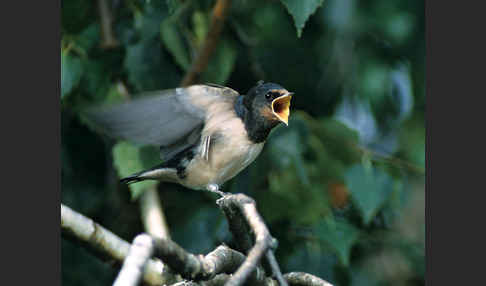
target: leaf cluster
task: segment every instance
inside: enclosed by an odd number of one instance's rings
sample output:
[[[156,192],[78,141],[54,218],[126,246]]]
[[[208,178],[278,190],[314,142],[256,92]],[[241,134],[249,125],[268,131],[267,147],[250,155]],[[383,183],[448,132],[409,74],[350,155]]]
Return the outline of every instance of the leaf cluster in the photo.
[[[273,236],[280,240],[276,254],[284,272],[300,270],[314,274],[338,285],[385,285],[392,284],[423,285],[425,268],[424,179],[425,159],[424,88],[425,52],[423,1],[289,0],[272,1],[233,0],[216,48],[198,81],[227,85],[243,94],[259,80],[277,82],[296,94],[292,100],[289,127],[279,127],[272,132],[263,152],[253,164],[225,186],[224,191],[247,193],[254,198]],[[61,114],[62,202],[93,218],[129,241],[142,230],[136,198],[151,182],[134,184],[130,191],[117,182],[118,178],[162,162],[155,147],[135,146],[128,142],[116,142],[99,134],[79,112],[92,105],[109,104],[134,98],[141,92],[177,87],[193,63],[210,29],[214,0],[142,0],[108,1],[113,20],[111,27],[119,46],[106,48],[96,1],[64,0],[62,4],[61,81]],[[225,221],[214,205],[214,197],[173,185],[162,185],[159,189],[173,239],[192,252],[204,253],[223,242],[232,243]],[[105,285],[113,281],[114,272],[63,240],[63,285]],[[79,274],[97,273],[88,278]]]

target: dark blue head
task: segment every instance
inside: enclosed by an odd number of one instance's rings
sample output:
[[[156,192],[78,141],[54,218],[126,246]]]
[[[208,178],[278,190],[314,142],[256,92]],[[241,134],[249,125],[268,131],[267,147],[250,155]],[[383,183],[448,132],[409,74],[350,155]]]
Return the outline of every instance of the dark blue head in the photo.
[[[247,94],[239,98],[235,103],[235,109],[236,113],[243,121],[248,134],[249,139],[253,142],[257,143],[264,142],[271,130],[281,122],[288,124],[290,101],[293,93],[288,92],[284,87],[274,83],[267,83],[259,82],[258,85],[250,89]]]
[[[291,99],[293,93],[288,92],[285,88],[275,83],[267,83],[259,82],[258,85],[250,89],[244,97],[243,102],[247,109],[252,112],[256,116],[261,116],[263,120],[268,121],[269,124],[274,125],[282,122],[288,125],[288,119],[290,112],[289,108]]]

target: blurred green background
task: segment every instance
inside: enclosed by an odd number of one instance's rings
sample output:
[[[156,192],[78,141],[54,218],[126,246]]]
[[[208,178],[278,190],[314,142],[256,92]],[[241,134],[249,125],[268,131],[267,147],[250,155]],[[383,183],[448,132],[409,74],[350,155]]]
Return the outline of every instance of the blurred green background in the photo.
[[[279,244],[276,254],[283,272],[302,271],[316,275],[337,285],[424,285],[425,261],[425,122],[425,52],[424,1],[390,0],[283,0],[277,1],[233,0],[217,47],[200,81],[222,84],[244,93],[259,80],[275,82],[296,93],[292,101],[289,127],[280,126],[273,131],[261,155],[252,165],[223,187],[223,191],[242,192],[256,199],[260,211]],[[104,2],[111,11],[113,38],[103,28],[98,1],[63,0],[61,15],[61,117],[62,203],[89,217],[129,242],[143,230],[138,199],[142,187],[129,188],[118,183],[119,176],[143,166],[160,162],[152,147],[137,148],[125,142],[116,142],[97,133],[80,114],[85,107],[121,101],[128,93],[135,98],[139,92],[177,87],[188,70],[207,34],[214,1],[176,0],[108,0]],[[232,244],[224,216],[215,204],[213,194],[189,190],[170,184],[162,184],[158,186],[172,239],[193,253],[207,253],[222,242]],[[118,270],[99,260],[75,243],[62,238],[62,285],[111,285]]]

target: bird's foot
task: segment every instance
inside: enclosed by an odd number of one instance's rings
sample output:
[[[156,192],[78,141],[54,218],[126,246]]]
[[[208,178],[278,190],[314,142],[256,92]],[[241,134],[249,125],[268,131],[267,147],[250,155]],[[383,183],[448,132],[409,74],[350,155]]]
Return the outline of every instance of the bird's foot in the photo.
[[[219,190],[219,186],[216,184],[210,184],[207,186],[207,190],[211,192],[215,193],[221,196],[221,198],[220,199],[229,194],[228,193],[223,192]]]

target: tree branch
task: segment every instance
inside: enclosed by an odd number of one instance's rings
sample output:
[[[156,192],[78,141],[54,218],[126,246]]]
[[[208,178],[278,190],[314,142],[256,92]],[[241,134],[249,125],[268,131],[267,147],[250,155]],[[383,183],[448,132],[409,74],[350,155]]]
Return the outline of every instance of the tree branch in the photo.
[[[130,244],[104,228],[90,219],[74,211],[68,207],[61,204],[61,227],[63,237],[69,238],[78,242],[88,250],[104,261],[110,261],[112,265],[120,266],[129,253]],[[162,285],[174,282],[169,274],[168,269],[160,260],[150,259],[146,265],[143,277],[144,282],[150,285]]]
[[[235,214],[241,213],[245,219],[255,236],[255,244],[250,250],[245,261],[231,278],[225,285],[230,286],[242,285],[257,266],[261,258],[267,251],[270,252],[270,264],[272,268],[273,274],[279,281],[280,285],[287,286],[287,282],[282,279],[282,275],[279,268],[274,259],[272,247],[276,247],[274,239],[271,236],[263,220],[257,211],[255,201],[244,194],[229,194],[217,200],[217,204],[220,206],[227,217],[231,230],[236,230],[237,228],[233,224],[243,225],[241,219],[235,218]],[[239,212],[235,210],[236,208]]]
[[[195,83],[198,79],[200,75],[206,68],[209,62],[210,58],[214,51],[217,45],[223,26],[226,16],[231,5],[231,0],[218,0],[214,7],[212,13],[210,28],[203,44],[199,51],[195,60],[183,79],[180,85],[183,86],[188,86]]]
[[[416,173],[420,175],[425,175],[425,170],[421,167],[409,162],[396,157],[385,154],[382,154],[373,150],[369,149],[357,144],[349,143],[352,148],[359,152],[360,155],[371,155],[371,159],[375,161],[381,161],[395,166],[399,168],[407,169],[409,171]]]
[[[123,265],[113,285],[114,286],[137,286],[142,277],[144,269],[153,252],[153,243],[152,239],[149,235],[145,234],[141,234],[136,236],[130,248],[129,253],[123,263]]]
[[[63,237],[68,237],[82,243],[88,250],[92,251],[103,260],[111,260],[118,266],[125,260],[124,264],[114,285],[136,285],[143,272],[143,279],[146,284],[153,285],[187,285],[215,286],[220,285],[239,285],[243,284],[273,286],[278,282],[266,276],[265,272],[259,265],[260,260],[265,255],[272,269],[274,277],[278,280],[280,285],[292,285],[331,286],[328,282],[309,274],[299,272],[289,273],[282,276],[272,250],[276,243],[256,209],[255,202],[250,198],[242,194],[229,194],[216,201],[228,218],[230,227],[236,223],[255,234],[255,245],[249,249],[247,257],[243,254],[224,245],[220,246],[205,256],[191,254],[169,239],[163,239],[149,236],[145,234],[137,236],[132,247],[126,242],[86,217],[61,204],[61,224]],[[175,282],[174,273],[180,274],[184,278],[191,281]],[[164,263],[156,259],[149,259],[151,252],[162,259]]]
[[[241,264],[245,261],[245,256],[241,253],[230,248],[224,245],[218,246],[216,249],[205,256],[192,254],[187,252],[173,241],[165,239],[155,239],[155,250],[154,255],[159,258],[171,268],[175,272],[179,274],[184,278],[190,280],[209,280],[221,273],[226,273],[230,274],[236,271]],[[250,275],[249,280],[256,285],[261,285],[265,279],[264,271],[260,268],[256,268]]]
[[[119,46],[119,42],[114,35],[112,25],[113,20],[110,7],[108,5],[107,0],[98,0],[98,7],[100,20],[101,36],[101,48],[106,49],[111,49]]]
[[[171,285],[172,286],[223,286],[230,279],[231,275],[227,274],[219,274],[210,280],[197,282],[185,280]],[[265,280],[260,282],[259,284],[254,284],[250,281],[248,281],[248,285],[253,285],[272,286],[276,286],[278,285],[276,281],[270,278],[265,278]]]
[[[321,279],[320,278],[310,274],[302,272],[292,272],[284,275],[284,277],[290,285],[299,286],[334,286],[328,282]]]
[[[284,275],[283,276],[287,283],[291,286],[332,286],[334,285],[320,278],[310,274],[302,272],[292,272]],[[190,281],[185,280],[171,285],[172,286],[223,286],[229,280],[231,276],[227,274],[218,274],[212,280],[198,282]],[[267,286],[278,286],[277,281],[270,278],[266,278],[262,285]],[[255,285],[250,282],[248,285]]]

